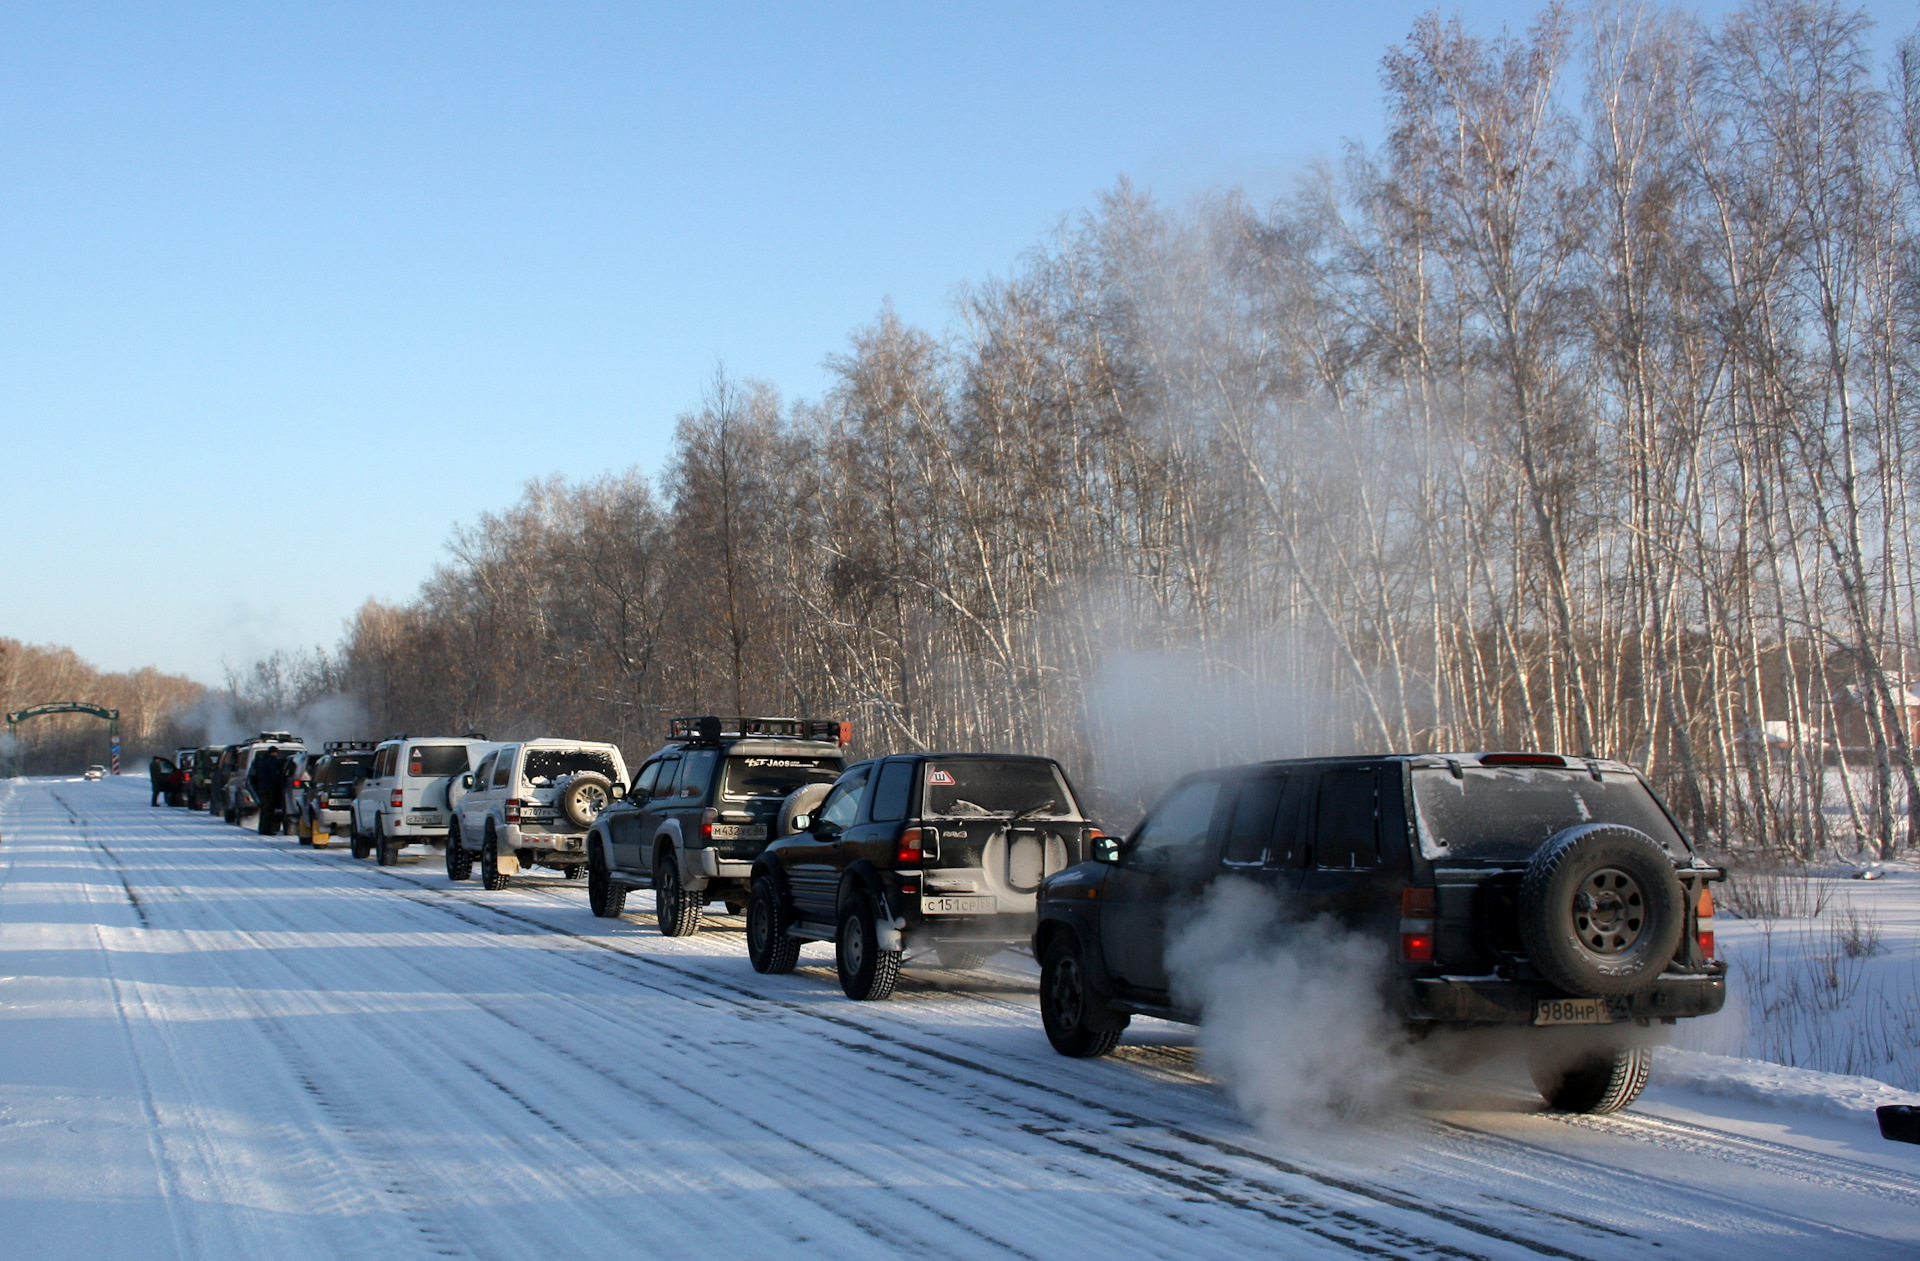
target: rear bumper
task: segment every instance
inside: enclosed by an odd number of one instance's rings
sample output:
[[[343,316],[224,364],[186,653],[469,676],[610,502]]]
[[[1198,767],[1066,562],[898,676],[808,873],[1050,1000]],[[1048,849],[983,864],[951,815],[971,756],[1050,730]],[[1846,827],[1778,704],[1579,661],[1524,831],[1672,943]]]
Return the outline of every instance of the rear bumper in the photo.
[[[1493,978],[1419,978],[1409,982],[1406,990],[1407,1018],[1414,1021],[1467,1024],[1532,1024],[1538,1000],[1569,997],[1552,986]],[[1726,1002],[1725,975],[1666,975],[1629,997],[1607,1000],[1615,1022],[1700,1016],[1718,1013]]]

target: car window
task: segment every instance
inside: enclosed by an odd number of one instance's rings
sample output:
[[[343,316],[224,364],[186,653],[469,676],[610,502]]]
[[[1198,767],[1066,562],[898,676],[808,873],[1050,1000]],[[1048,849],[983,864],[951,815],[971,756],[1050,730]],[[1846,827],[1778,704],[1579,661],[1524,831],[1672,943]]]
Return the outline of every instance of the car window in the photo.
[[[969,818],[1023,815],[1027,817],[1054,819],[1077,817],[1077,807],[1057,767],[1047,760],[969,758],[926,763],[922,818]]]
[[[672,796],[675,790],[680,760],[677,755],[662,759],[658,764],[658,776],[653,793],[654,797],[664,798]]]
[[[530,748],[527,752],[523,774],[530,783],[552,783],[567,775],[585,772],[599,773],[611,781],[620,778],[610,751],[602,749],[580,749]]]
[[[757,797],[785,797],[796,789],[808,784],[834,782],[844,768],[840,758],[754,755],[742,755],[737,752],[727,760],[722,786],[722,796],[729,801],[747,801]]]
[[[719,755],[717,750],[706,749],[689,752],[682,757],[678,786],[678,797],[682,800],[702,798],[711,784],[715,765]]]
[[[1463,767],[1457,776],[1447,768],[1419,768],[1412,775],[1423,853],[1436,858],[1523,860],[1563,828],[1589,822],[1622,823],[1646,833],[1677,859],[1688,854],[1686,843],[1648,789],[1634,775],[1607,771],[1597,781],[1589,771],[1525,767]]]
[[[491,753],[484,758],[474,773],[474,788],[479,789],[484,789],[488,786],[493,769],[497,753]]]
[[[373,774],[376,778],[387,778],[392,774],[397,746],[388,745],[381,748],[376,756]]]
[[[636,781],[631,794],[634,799],[643,800],[651,795],[660,773],[662,762],[656,760],[646,764],[642,769]]]
[[[819,813],[820,821],[838,830],[851,826],[858,817],[866,795],[869,778],[868,768],[861,767],[843,777],[830,792]]]
[[[1227,832],[1222,861],[1227,866],[1258,866],[1268,861],[1270,843],[1273,837],[1273,825],[1288,778],[1283,776],[1265,776],[1244,781],[1240,786]]]
[[[872,794],[873,803],[871,817],[877,823],[901,821],[907,817],[915,767],[912,761],[891,761],[883,764]]]
[[[1360,869],[1378,866],[1376,771],[1368,768],[1330,770],[1322,774],[1315,817],[1314,840],[1315,865],[1324,869]]]
[[[1129,851],[1129,857],[1136,858],[1157,853],[1175,861],[1190,860],[1203,852],[1208,838],[1209,825],[1222,788],[1221,782],[1208,780],[1191,783],[1175,791],[1141,826]]]
[[[508,787],[513,768],[513,764],[518,752],[516,748],[503,749],[497,753],[491,787],[502,788]]]
[[[407,756],[407,773],[412,778],[441,778],[450,774],[463,773],[468,769],[467,746],[456,744],[412,745]]]

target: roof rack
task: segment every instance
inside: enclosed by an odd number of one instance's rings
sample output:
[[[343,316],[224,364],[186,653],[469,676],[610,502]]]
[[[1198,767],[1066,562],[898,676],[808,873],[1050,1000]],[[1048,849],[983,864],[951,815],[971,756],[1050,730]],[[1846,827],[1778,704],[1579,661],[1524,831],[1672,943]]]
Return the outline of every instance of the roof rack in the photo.
[[[303,743],[299,738],[288,732],[280,731],[262,731],[254,738],[254,742],[285,743]]]
[[[851,742],[851,723],[847,721],[777,717],[736,718],[729,730],[719,716],[708,716],[675,718],[670,721],[670,739],[702,742],[715,742],[723,738],[758,738],[830,741],[845,746]]]
[[[345,741],[328,741],[323,744],[323,751],[327,753],[342,751],[369,751],[375,748],[375,742],[367,740],[349,740]]]

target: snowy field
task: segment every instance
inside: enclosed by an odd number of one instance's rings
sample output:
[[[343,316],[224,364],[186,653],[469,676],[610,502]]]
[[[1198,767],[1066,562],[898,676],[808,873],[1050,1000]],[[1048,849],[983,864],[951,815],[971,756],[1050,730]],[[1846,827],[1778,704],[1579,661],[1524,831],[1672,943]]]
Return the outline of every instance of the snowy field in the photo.
[[[1026,961],[1008,954],[989,975],[911,970],[893,1002],[854,1005],[838,992],[826,947],[812,944],[791,977],[753,974],[735,920],[682,939],[662,939],[642,916],[596,921],[578,884],[532,881],[500,894],[449,884],[436,861],[387,869],[148,804],[145,780],[0,782],[0,1223],[9,1257],[131,1258],[792,1256],[797,1257],[1206,1257],[1911,1258],[1920,1254],[1920,1148],[1880,1141],[1868,1106],[1909,1097],[1876,1083],[1675,1051],[1633,1111],[1599,1119],[1544,1116],[1523,1078],[1496,1065],[1467,1082],[1435,1083],[1418,1109],[1330,1133],[1262,1137],[1196,1063],[1189,1029],[1139,1020],[1114,1059],[1082,1063],[1054,1056],[1040,1033]]]

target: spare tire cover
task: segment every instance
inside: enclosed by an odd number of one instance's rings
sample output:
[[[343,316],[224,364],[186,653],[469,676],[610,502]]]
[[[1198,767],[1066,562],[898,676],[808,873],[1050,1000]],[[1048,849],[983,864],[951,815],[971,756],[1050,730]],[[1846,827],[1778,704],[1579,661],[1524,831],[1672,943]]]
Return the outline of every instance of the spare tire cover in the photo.
[[[792,834],[795,830],[792,821],[798,814],[814,814],[831,788],[831,784],[807,784],[795,790],[784,800],[778,817],[775,838]]]
[[[1666,969],[1681,941],[1685,919],[1685,896],[1667,851],[1645,833],[1621,824],[1591,823],[1568,828],[1554,835],[1534,856],[1522,880],[1518,908],[1520,934],[1531,959],[1545,979],[1574,996],[1603,998],[1624,997],[1645,987]]]
[[[561,788],[557,800],[562,813],[569,823],[580,828],[590,827],[599,814],[612,800],[612,783],[607,777],[596,772],[586,771],[569,776]]]

